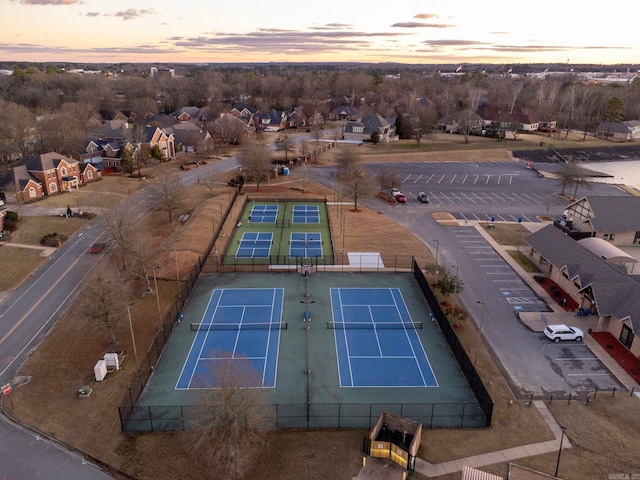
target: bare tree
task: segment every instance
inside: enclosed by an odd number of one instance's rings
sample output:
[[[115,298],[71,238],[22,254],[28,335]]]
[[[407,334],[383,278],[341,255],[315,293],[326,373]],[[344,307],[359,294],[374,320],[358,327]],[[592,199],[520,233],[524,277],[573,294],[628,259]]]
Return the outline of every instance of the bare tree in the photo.
[[[204,404],[198,417],[193,419],[189,429],[186,434],[189,445],[199,461],[204,461],[210,470],[213,478],[243,478],[266,444],[267,423],[262,409],[268,400],[265,389],[255,387],[260,386],[262,377],[255,369],[249,360],[236,357],[232,359],[230,353],[219,353],[214,356],[221,359],[212,364],[211,375],[215,387],[209,390],[203,402]]]
[[[9,159],[13,156],[19,154],[24,156],[28,154],[28,146],[31,130],[35,125],[35,118],[31,112],[26,108],[13,102],[6,102],[0,98],[0,156]]]
[[[102,264],[95,272],[87,283],[83,295],[80,295],[80,312],[91,320],[95,320],[108,335],[108,346],[113,348],[117,343],[115,332],[115,324],[126,315],[126,300],[130,292],[128,280],[122,273],[108,264]]]
[[[345,178],[343,191],[354,201],[354,211],[358,211],[358,200],[364,196],[370,194],[373,187],[373,183],[372,179],[363,168],[355,167],[352,174]]]
[[[285,155],[285,160],[288,161],[288,156],[289,152],[294,152],[296,148],[295,144],[292,137],[286,133],[284,133],[274,141],[274,146],[277,151],[284,151]]]
[[[145,284],[145,292],[152,292],[150,280],[150,276],[153,271],[157,251],[155,247],[153,237],[146,231],[140,232],[139,230],[133,238],[132,242],[127,254],[130,259],[128,266],[136,277],[144,280]]]
[[[185,188],[180,178],[178,177],[170,177],[161,181],[153,187],[151,189],[151,200],[156,209],[167,213],[169,217],[169,223],[173,223],[173,216],[175,211],[182,207]]]
[[[379,169],[378,174],[378,179],[380,186],[380,191],[384,192],[390,189],[395,186],[396,181],[399,174],[399,170],[398,166],[389,167],[389,166],[383,164]]]
[[[256,187],[258,191],[261,182],[267,178],[271,167],[271,154],[265,145],[253,141],[242,146],[239,155],[239,162],[244,172],[251,180],[256,182]]]
[[[348,147],[349,148],[340,149],[337,153],[336,158],[337,162],[340,167],[342,171],[342,177],[348,178],[352,176],[355,171],[356,166],[361,160],[361,158],[354,148]]]
[[[135,210],[126,200],[120,203],[103,210],[103,214],[98,217],[98,224],[113,240],[123,261],[123,268],[126,268],[126,260],[128,252],[132,244],[135,231],[134,227],[135,223]]]
[[[204,185],[207,189],[211,198],[215,196],[215,191],[216,187],[222,184],[222,182],[220,182],[216,173],[211,172],[204,176],[199,179],[199,183]]]
[[[223,144],[239,144],[241,140],[243,132],[246,126],[242,120],[228,113],[222,115],[211,124],[209,132],[218,137]]]

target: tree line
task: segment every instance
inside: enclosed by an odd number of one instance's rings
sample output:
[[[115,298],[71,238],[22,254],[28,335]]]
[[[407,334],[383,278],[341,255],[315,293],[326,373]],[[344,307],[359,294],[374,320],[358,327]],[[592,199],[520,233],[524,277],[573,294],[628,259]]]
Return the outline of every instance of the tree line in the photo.
[[[560,128],[592,131],[603,120],[617,121],[640,118],[640,79],[620,85],[582,82],[574,73],[543,78],[536,76],[489,75],[478,70],[457,76],[442,76],[436,71],[427,72],[397,68],[402,73],[390,75],[368,68],[329,66],[312,68],[297,68],[293,65],[227,69],[213,67],[196,69],[174,78],[163,76],[152,77],[137,71],[117,76],[71,74],[59,69],[16,68],[13,75],[0,76],[0,158],[54,150],[72,156],[81,149],[91,127],[99,124],[106,112],[127,110],[140,124],[153,115],[172,112],[184,106],[207,107],[208,112],[204,127],[220,140],[231,141],[213,127],[213,122],[238,102],[246,103],[261,111],[275,109],[288,112],[295,106],[303,119],[328,118],[332,109],[343,104],[355,107],[361,115],[378,113],[384,117],[396,117],[398,133],[404,138],[413,138],[419,144],[424,134],[433,130],[442,116],[468,111],[477,113],[484,107],[509,114],[516,108],[532,108],[544,119],[556,120]]]

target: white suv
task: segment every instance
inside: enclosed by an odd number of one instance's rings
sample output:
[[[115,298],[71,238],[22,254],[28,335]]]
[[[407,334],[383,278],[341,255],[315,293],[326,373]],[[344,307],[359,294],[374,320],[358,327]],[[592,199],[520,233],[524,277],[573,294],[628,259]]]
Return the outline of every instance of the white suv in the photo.
[[[547,337],[557,343],[562,340],[574,340],[578,342],[582,341],[583,337],[583,332],[579,328],[567,326],[563,324],[557,325],[549,325],[545,328],[544,333]]]

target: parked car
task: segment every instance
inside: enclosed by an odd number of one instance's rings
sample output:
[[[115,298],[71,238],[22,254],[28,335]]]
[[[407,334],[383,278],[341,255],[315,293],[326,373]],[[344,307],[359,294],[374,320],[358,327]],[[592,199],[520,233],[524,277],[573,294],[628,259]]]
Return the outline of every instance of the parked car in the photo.
[[[400,193],[398,193],[395,197],[396,201],[399,203],[406,203],[407,201],[407,199],[404,194]]]
[[[423,203],[429,203],[429,199],[428,195],[424,192],[419,192],[417,196],[418,200]]]
[[[547,337],[557,343],[563,340],[573,340],[577,342],[581,342],[583,338],[583,331],[576,327],[568,326],[561,324],[556,325],[549,325],[545,328],[544,333]]]
[[[391,194],[394,198],[395,197],[399,194],[401,194],[401,193],[398,188],[395,188],[395,187],[391,189]]]
[[[105,244],[103,243],[93,243],[88,250],[88,253],[96,254],[101,252],[105,248]]]

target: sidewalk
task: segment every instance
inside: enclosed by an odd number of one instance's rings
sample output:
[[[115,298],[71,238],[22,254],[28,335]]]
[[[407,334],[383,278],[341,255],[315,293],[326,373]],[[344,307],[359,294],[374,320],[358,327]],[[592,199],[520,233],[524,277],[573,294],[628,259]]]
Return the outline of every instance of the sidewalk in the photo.
[[[479,467],[498,463],[509,462],[526,457],[559,452],[562,430],[543,401],[534,401],[533,404],[538,410],[550,429],[554,436],[554,440],[525,445],[454,460],[437,464],[431,464],[421,459],[417,458],[415,471],[428,477],[433,477],[462,471],[465,466],[476,468]],[[566,435],[562,444],[563,448],[571,448],[572,446]]]

